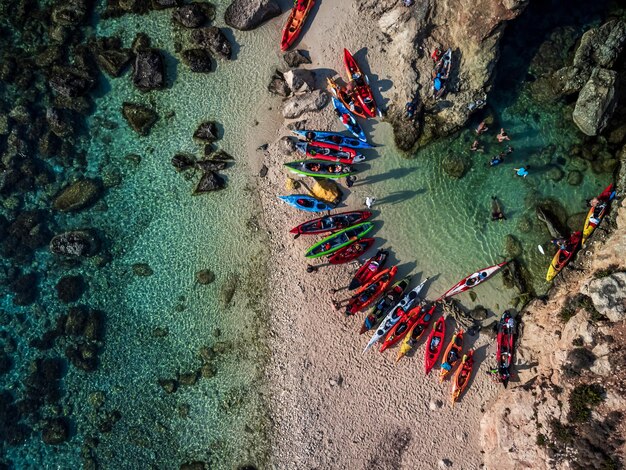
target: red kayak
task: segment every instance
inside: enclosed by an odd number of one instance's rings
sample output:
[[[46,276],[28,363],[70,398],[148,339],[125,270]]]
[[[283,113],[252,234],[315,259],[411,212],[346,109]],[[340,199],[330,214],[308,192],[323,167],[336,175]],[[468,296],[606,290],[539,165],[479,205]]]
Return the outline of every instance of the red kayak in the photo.
[[[428,327],[436,309],[437,305],[435,302],[427,313],[417,320],[404,337],[403,345],[402,343],[396,359],[396,363],[409,352],[412,350]]]
[[[354,149],[349,147],[345,147],[330,143],[320,142],[298,142],[295,147],[302,153],[311,158],[340,162],[348,165],[358,163],[365,161],[365,157]]]
[[[445,336],[445,318],[441,317],[435,324],[428,338],[424,365],[426,375],[428,375],[436,363],[443,349]]]
[[[549,267],[546,277],[546,281],[550,281],[559,273],[563,270],[563,269],[570,261],[579,249],[583,235],[581,231],[577,231],[572,234],[566,244],[564,249],[559,247],[559,249],[553,258]]]
[[[281,41],[281,50],[285,51],[295,42],[302,30],[304,23],[314,4],[314,0],[294,0],[294,6],[291,11],[283,30]]]
[[[354,89],[352,96],[358,104],[360,104],[365,114],[370,117],[377,117],[377,108],[367,76],[362,72],[354,58],[348,49],[344,49],[344,63],[349,79],[354,85]]]
[[[397,265],[380,272],[367,284],[358,289],[348,303],[345,311],[346,315],[352,315],[364,309],[376,301],[382,295],[393,280],[397,271]]]
[[[400,319],[387,334],[380,348],[381,353],[401,341],[415,323],[424,316],[425,311],[420,304],[418,306],[405,313],[403,310],[400,315]]]
[[[373,215],[370,211],[362,210],[364,211],[352,211],[334,214],[310,220],[299,225],[291,229],[289,232],[300,235],[312,235],[319,234],[341,230],[365,221]]]
[[[388,251],[379,249],[377,253],[360,267],[355,274],[348,287],[349,290],[353,290],[358,288],[370,281],[383,267],[386,261],[388,255]]]
[[[337,251],[327,258],[330,264],[343,264],[357,258],[366,252],[371,247],[375,240],[374,238],[363,238]]]
[[[515,329],[515,321],[510,313],[507,310],[503,315],[498,324],[497,345],[496,357],[498,362],[498,371],[497,369],[498,378],[504,385],[506,388],[510,375],[510,367],[512,363]]]
[[[443,300],[445,298],[453,296],[466,291],[474,287],[487,280],[495,274],[509,262],[504,262],[499,264],[488,267],[471,274],[456,284],[442,295],[437,301]]]

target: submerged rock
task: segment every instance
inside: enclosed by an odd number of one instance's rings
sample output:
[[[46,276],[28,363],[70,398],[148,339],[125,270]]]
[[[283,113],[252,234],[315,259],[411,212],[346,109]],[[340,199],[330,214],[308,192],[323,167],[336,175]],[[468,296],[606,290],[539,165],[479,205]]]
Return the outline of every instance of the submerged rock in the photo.
[[[226,24],[236,29],[244,31],[254,29],[264,22],[281,14],[281,9],[277,2],[273,0],[234,0],[227,8],[224,15],[224,19]]]
[[[68,346],[65,351],[66,356],[75,367],[86,372],[91,372],[96,370],[98,363],[98,349],[96,345],[92,343],[82,343],[78,345]]]
[[[94,80],[85,72],[76,68],[68,67],[54,67],[48,82],[51,88],[56,94],[69,98],[83,97],[87,94],[94,84]]]
[[[150,266],[146,263],[136,263],[132,265],[132,270],[135,275],[141,277],[146,277],[151,276],[154,272]]]
[[[508,234],[505,238],[505,251],[509,257],[514,258],[519,257],[522,253],[522,247],[521,243],[514,235]]]
[[[211,284],[215,279],[215,275],[212,271],[208,269],[203,269],[205,270],[201,270],[196,273],[196,281],[198,284],[205,285]]]
[[[146,49],[144,50],[138,50],[133,65],[133,82],[137,88],[143,91],[147,91],[161,89],[165,87],[165,68],[163,58],[159,50],[155,49]]]
[[[581,184],[583,180],[583,175],[580,171],[574,170],[568,172],[567,179],[568,184],[572,185],[573,186],[577,186]]]
[[[133,130],[143,137],[149,135],[151,128],[157,121],[159,117],[157,113],[153,109],[143,105],[129,102],[124,102],[122,106],[122,114],[125,119]]]
[[[224,179],[218,174],[213,171],[206,171],[202,176],[196,187],[193,192],[194,195],[197,195],[205,193],[223,189],[226,185]]]
[[[617,73],[608,69],[595,68],[591,74],[589,79],[580,92],[572,117],[575,123],[581,131],[587,135],[592,136],[599,134],[606,126],[614,111],[617,104]]]
[[[76,275],[69,275],[61,278],[57,283],[55,287],[59,300],[64,303],[76,302],[82,295],[85,289],[85,284],[82,276]]]
[[[119,77],[123,72],[131,61],[133,57],[133,52],[129,49],[121,48],[117,49],[99,50],[96,54],[96,61],[102,71],[112,77]]]
[[[449,153],[442,161],[441,163],[443,171],[449,176],[453,178],[459,179],[463,177],[468,169],[469,168],[469,164],[466,158],[455,154]]]
[[[284,61],[290,68],[294,68],[298,67],[303,64],[311,64],[312,62],[308,57],[303,54],[303,51],[299,50],[293,50],[285,53],[283,57]]]
[[[102,186],[99,180],[86,178],[75,182],[62,189],[53,202],[53,208],[63,212],[69,212],[78,211],[93,205],[101,196]]]
[[[214,26],[200,29],[192,32],[191,37],[192,40],[197,46],[208,49],[224,59],[231,59],[232,53],[232,46],[227,38],[221,30]]]
[[[49,248],[52,253],[65,256],[88,257],[93,256],[99,252],[99,241],[95,233],[90,230],[74,230],[55,235],[50,242]]]
[[[207,121],[200,124],[194,133],[193,138],[198,141],[209,144],[214,142],[219,139],[217,124],[213,121]]]
[[[205,49],[198,48],[196,49],[190,49],[184,50],[181,54],[182,61],[189,67],[192,72],[199,73],[210,73],[213,69],[213,60],[211,54]]]
[[[193,2],[176,9],[172,14],[172,20],[181,25],[187,28],[198,28],[208,21],[214,19],[215,15],[215,8],[210,3],[203,3]]]
[[[166,393],[170,394],[175,392],[178,388],[178,384],[176,380],[170,379],[160,379],[159,378],[158,383]]]
[[[175,169],[179,172],[184,171],[191,168],[195,165],[196,161],[195,160],[195,156],[191,154],[182,153],[178,153],[172,157],[171,162]]]
[[[230,305],[235,293],[237,288],[239,284],[239,277],[234,274],[229,275],[221,286],[220,291],[220,299],[223,305],[226,306]]]
[[[226,169],[228,164],[226,161],[214,160],[202,160],[195,163],[195,167],[205,172],[212,171],[216,171],[214,172],[220,171]]]
[[[303,114],[309,112],[316,112],[324,108],[329,103],[329,95],[325,92],[321,90],[315,90],[315,91],[301,95],[295,96],[284,102],[282,113],[283,117],[289,119],[294,119],[299,117]]]
[[[49,420],[45,425],[42,431],[42,438],[43,442],[49,445],[56,445],[60,444],[64,442],[68,439],[69,435],[69,427],[65,419],[61,418]]]

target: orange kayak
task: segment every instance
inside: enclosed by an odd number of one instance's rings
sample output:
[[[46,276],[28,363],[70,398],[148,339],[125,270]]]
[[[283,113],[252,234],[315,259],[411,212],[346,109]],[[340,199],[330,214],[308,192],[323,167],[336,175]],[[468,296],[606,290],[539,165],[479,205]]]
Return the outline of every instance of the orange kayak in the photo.
[[[333,78],[327,77],[327,81],[330,91],[341,101],[343,105],[347,108],[355,115],[364,118],[368,118],[360,104],[355,103],[354,99],[347,93],[346,89],[338,84]]]
[[[294,0],[294,6],[291,11],[283,30],[281,42],[281,50],[286,51],[295,41],[301,32],[305,21],[315,2],[314,0]]]
[[[473,367],[473,355],[474,351],[470,350],[466,355],[464,355],[460,366],[455,374],[452,384],[451,400],[453,406],[463,392],[467,387],[470,379]]]
[[[413,325],[405,336],[402,344],[397,354],[396,363],[409,352],[410,352],[420,339],[429,324],[436,309],[436,304],[434,304],[428,312],[428,313],[420,317]]]
[[[408,332],[417,321],[424,315],[425,311],[423,311],[422,306],[419,305],[408,312],[404,312],[401,316],[401,318],[387,334],[380,348],[380,353],[384,352],[387,348],[391,347],[398,343]]]
[[[444,353],[441,366],[440,375],[440,382],[443,382],[447,376],[461,359],[461,354],[463,347],[463,338],[464,332],[461,330],[454,335]]]
[[[378,113],[377,108],[369,82],[368,78],[361,70],[351,53],[348,49],[344,49],[344,65],[349,78],[349,81],[353,83],[354,89],[352,97],[355,101],[361,105],[365,114],[370,117],[376,117]]]
[[[424,368],[425,368],[425,374],[428,375],[434,366],[442,351],[445,337],[445,317],[441,317],[435,324],[428,338],[426,345]]]

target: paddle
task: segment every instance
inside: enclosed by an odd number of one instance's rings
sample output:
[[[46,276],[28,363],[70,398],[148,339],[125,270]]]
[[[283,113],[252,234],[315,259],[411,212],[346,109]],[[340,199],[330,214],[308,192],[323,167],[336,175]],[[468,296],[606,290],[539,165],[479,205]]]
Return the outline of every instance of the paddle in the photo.
[[[539,251],[542,255],[545,255],[545,252],[542,246],[543,245],[538,245],[538,247],[537,247]]]

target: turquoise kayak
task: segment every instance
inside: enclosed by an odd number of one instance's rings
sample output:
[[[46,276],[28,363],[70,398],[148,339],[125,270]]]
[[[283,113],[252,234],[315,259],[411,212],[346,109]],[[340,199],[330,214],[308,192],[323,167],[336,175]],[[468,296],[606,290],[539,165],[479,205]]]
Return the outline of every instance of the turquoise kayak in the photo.
[[[278,196],[278,197],[292,206],[305,211],[310,212],[320,212],[329,211],[333,209],[334,207],[327,203],[310,196],[301,194],[295,194],[297,195],[282,196]]]
[[[367,139],[364,132],[350,111],[337,98],[333,97],[332,100],[335,111],[339,119],[346,128],[355,136],[360,140],[367,143]]]

